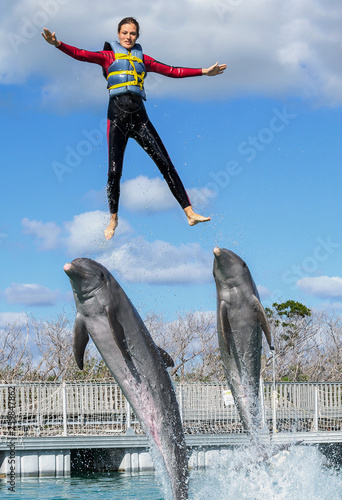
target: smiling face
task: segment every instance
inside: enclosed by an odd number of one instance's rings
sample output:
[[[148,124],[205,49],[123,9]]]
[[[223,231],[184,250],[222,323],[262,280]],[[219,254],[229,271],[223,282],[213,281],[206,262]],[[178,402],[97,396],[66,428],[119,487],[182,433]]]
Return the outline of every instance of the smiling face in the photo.
[[[119,42],[122,46],[128,50],[131,50],[135,44],[138,37],[137,27],[133,24],[129,23],[127,24],[122,25],[120,31],[118,31],[118,36]]]

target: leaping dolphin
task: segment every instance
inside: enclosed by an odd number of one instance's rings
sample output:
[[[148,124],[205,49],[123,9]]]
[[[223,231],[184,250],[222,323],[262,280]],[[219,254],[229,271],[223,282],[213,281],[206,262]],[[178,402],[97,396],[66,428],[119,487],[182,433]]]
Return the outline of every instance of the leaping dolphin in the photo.
[[[217,291],[217,327],[220,352],[226,378],[230,388],[244,429],[252,436],[256,436],[260,425],[259,387],[260,381],[262,341],[262,329],[265,333],[269,347],[273,349],[269,324],[256,287],[247,265],[239,256],[229,250],[216,247],[214,251],[214,265],[213,270]]]
[[[78,366],[82,370],[84,353],[90,335],[109,369],[136,413],[167,473],[174,500],[186,500],[188,496],[188,461],[185,440],[178,405],[172,383],[166,368],[172,365],[172,360],[165,351],[157,347],[135,308],[119,284],[105,267],[91,259],[78,258],[64,265],[64,269],[71,282],[77,310],[77,314],[74,326],[73,349]]]

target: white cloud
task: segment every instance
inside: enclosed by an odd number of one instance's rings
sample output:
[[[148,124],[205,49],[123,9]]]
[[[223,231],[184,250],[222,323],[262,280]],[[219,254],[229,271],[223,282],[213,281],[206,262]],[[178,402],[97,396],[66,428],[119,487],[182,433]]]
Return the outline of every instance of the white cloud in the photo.
[[[135,212],[141,212],[158,213],[179,208],[179,205],[171,193],[169,187],[162,177],[151,178],[141,175],[133,179],[121,183],[120,198],[120,203],[128,210]],[[215,191],[205,187],[203,188],[190,188],[186,190],[193,206],[207,206],[210,199],[215,196]],[[103,199],[103,192],[91,190],[84,196],[87,200],[97,205]]]
[[[328,303],[324,303],[320,304],[319,309],[335,312],[338,314],[341,312],[342,312],[342,302],[326,302]]]
[[[151,179],[141,175],[134,179],[126,181],[121,185],[121,200],[123,205],[130,210],[135,211],[143,211],[158,212],[177,207],[177,203],[170,191],[167,184],[163,178],[155,178]]]
[[[108,221],[108,214],[100,211],[96,211],[75,215],[72,221],[64,222],[60,228],[54,223],[35,222],[31,225],[29,220],[25,219],[25,227],[31,227],[30,235],[39,239],[42,248],[49,251],[52,246],[44,243],[44,227],[58,229],[59,239],[54,240],[55,248],[61,248],[73,258],[80,257],[88,257],[96,259],[106,266],[111,271],[118,272],[127,282],[137,282],[167,284],[175,284],[206,283],[212,281],[212,254],[203,250],[200,245],[191,243],[176,246],[164,241],[158,241],[148,242],[142,237],[134,235],[131,226],[121,218],[113,240],[108,241],[104,239],[103,231]],[[50,242],[50,236],[46,230],[48,242]],[[9,295],[10,299],[16,295]]]
[[[10,287],[6,288],[4,292],[5,299],[8,304],[19,304],[29,306],[51,306],[56,304],[60,295],[58,291],[53,291],[41,285],[37,284],[22,284],[12,283]]]
[[[190,199],[191,203],[195,208],[199,206],[202,208],[206,207],[209,203],[210,199],[216,196],[216,192],[209,188],[205,187],[203,188],[193,188],[187,189],[187,192]]]
[[[308,277],[300,279],[297,283],[298,288],[310,295],[322,298],[329,298],[334,299],[338,298],[342,299],[342,277],[335,277],[321,276],[319,277]]]
[[[22,313],[8,312],[2,312],[4,313],[0,313],[0,330],[5,328],[9,325],[14,324],[21,324],[25,322],[27,318],[27,317],[26,313],[20,312]]]
[[[177,247],[166,242],[162,241],[147,242],[142,238],[135,238],[124,244],[110,252],[99,257],[100,262],[104,265],[111,271],[117,271],[127,282],[140,282],[154,284],[193,284],[206,283],[212,281],[212,258],[211,253],[204,252],[199,244],[193,244],[181,245]]]
[[[30,235],[34,235],[38,242],[38,248],[43,251],[46,250],[50,250],[56,248],[61,231],[61,227],[60,229],[55,222],[50,222],[44,223],[40,221],[32,220],[32,221],[25,217],[22,221],[22,225],[24,229],[24,233]]]
[[[140,41],[146,53],[160,61],[177,66],[207,67],[218,60],[229,65],[226,73],[214,79],[196,78],[175,81],[168,78],[156,78],[153,73],[145,80],[151,96],[176,95],[197,98],[215,98],[249,94],[315,97],[331,104],[342,102],[341,32],[342,4],[337,0],[328,0],[324,2],[302,1],[248,0],[233,1],[227,0],[176,0],[172,3],[161,0],[136,1],[129,5],[142,26]],[[70,44],[89,50],[100,50],[105,39],[115,39],[117,22],[127,14],[126,2],[105,0],[95,6],[90,0],[52,0],[44,2],[40,0],[14,0],[6,7],[6,14],[0,18],[0,83],[24,85],[29,77],[42,76],[42,89],[50,105],[54,103],[65,108],[69,105],[82,107],[106,100],[105,82],[98,67],[73,60],[46,43],[39,33],[44,25],[56,31],[58,38]],[[86,29],[91,18],[92,30]]]
[[[69,253],[81,256],[84,254],[93,253],[97,253],[108,246],[108,242],[104,239],[104,235],[103,233],[108,224],[109,215],[103,211],[95,210],[97,211],[87,212],[74,216],[72,221],[64,222],[64,233],[62,233],[67,235],[63,238],[63,243]]]
[[[261,285],[257,285],[257,289],[259,293],[261,300],[268,298],[271,296],[271,293],[265,286]]]
[[[322,302],[324,303],[320,304],[319,309],[322,309],[326,311],[329,311],[336,312],[338,315],[341,311],[342,313],[342,302]]]
[[[64,248],[68,253],[82,255],[80,254],[98,253],[108,248],[109,244],[105,239],[103,233],[109,222],[109,214],[98,210],[87,212],[74,216],[71,221],[66,221],[60,227],[54,222],[31,221],[27,218],[22,219],[22,224],[24,229],[24,233],[32,236],[37,240],[39,250],[51,250],[59,248]],[[120,219],[119,225],[116,231],[117,236],[125,234],[131,231],[130,225],[124,220]]]

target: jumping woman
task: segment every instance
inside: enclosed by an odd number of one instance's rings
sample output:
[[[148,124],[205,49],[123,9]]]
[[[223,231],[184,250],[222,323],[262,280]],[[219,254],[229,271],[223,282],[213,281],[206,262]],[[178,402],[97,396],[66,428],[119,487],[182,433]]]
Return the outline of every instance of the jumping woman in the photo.
[[[160,170],[172,193],[186,214],[189,225],[192,226],[200,222],[210,221],[210,217],[204,217],[194,212],[182,182],[157,132],[149,119],[143,102],[146,98],[144,87],[144,79],[147,72],[154,72],[173,78],[180,78],[204,75],[213,76],[220,74],[226,69],[226,65],[217,63],[206,69],[201,69],[174,67],[163,64],[144,54],[140,45],[136,43],[139,36],[139,24],[133,17],[128,17],[121,20],[118,26],[118,41],[106,42],[102,51],[94,52],[79,49],[57,40],[56,35],[45,28],[42,34],[46,41],[68,55],[78,60],[98,64],[102,67],[104,75],[108,81],[109,99],[107,121],[109,160],[107,189],[109,208],[111,216],[109,224],[105,231],[105,238],[111,239],[118,224],[118,209],[124,153],[129,137],[133,138],[144,148]]]

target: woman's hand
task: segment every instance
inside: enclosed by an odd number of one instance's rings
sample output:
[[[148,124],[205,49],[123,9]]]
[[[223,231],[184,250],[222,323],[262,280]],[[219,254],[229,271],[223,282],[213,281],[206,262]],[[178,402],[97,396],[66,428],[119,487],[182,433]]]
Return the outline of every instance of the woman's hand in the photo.
[[[55,32],[51,33],[48,29],[44,28],[44,32],[41,33],[44,39],[50,44],[56,46],[54,47],[59,47],[60,44],[61,46],[61,42],[57,40],[56,35],[55,37]]]
[[[206,69],[203,68],[202,70],[202,74],[204,75],[211,76],[215,76],[219,74],[222,74],[227,67],[227,65],[225,64],[220,64],[219,66],[218,61],[217,63]]]

